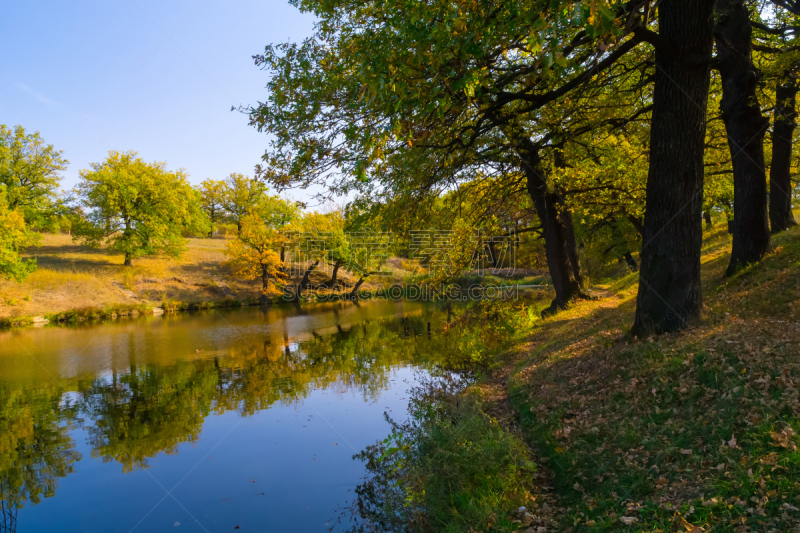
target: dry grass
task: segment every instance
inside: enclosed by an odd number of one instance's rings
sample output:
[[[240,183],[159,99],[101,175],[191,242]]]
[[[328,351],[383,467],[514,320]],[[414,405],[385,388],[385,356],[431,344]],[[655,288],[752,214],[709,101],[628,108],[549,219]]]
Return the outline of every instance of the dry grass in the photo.
[[[234,280],[224,263],[225,238],[188,238],[188,249],[178,260],[159,256],[136,259],[132,267],[123,266],[123,255],[108,251],[106,247],[92,248],[75,244],[69,235],[57,234],[45,234],[39,247],[29,249],[24,256],[37,258],[38,269],[22,284],[0,279],[0,318],[31,317],[90,307],[99,308],[120,305],[126,306],[144,304],[158,307],[165,300],[190,303],[219,302],[232,299],[242,302],[256,302],[260,295],[260,281]],[[404,277],[404,273],[393,268],[396,275],[389,280],[383,279],[364,284],[363,289],[375,289]],[[330,279],[330,267],[313,272],[310,279],[313,284],[320,284]],[[352,286],[357,279],[340,269],[339,276],[345,287]]]

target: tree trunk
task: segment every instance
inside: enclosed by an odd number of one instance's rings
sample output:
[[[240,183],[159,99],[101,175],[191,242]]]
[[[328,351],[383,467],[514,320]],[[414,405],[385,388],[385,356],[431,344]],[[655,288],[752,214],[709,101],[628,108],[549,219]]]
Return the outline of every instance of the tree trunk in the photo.
[[[354,286],[353,289],[350,294],[349,298],[354,301],[358,300],[358,291],[368,276],[369,274],[362,276]]]
[[[761,260],[770,248],[770,239],[767,204],[767,188],[763,144],[764,133],[769,121],[761,114],[756,92],[759,73],[752,63],[752,33],[748,10],[743,0],[719,0],[717,7],[718,20],[716,30],[717,52],[722,83],[722,96],[720,107],[731,153],[734,178],[734,221],[731,259],[726,274],[730,275],[742,266]]]
[[[269,288],[270,277],[268,273],[267,265],[262,265],[262,273],[261,277],[262,281],[262,294],[259,300],[261,304],[269,304],[269,299],[267,295]]]
[[[797,224],[792,213],[792,186],[790,173],[792,150],[792,140],[796,124],[796,96],[798,89],[795,82],[783,80],[776,86],[776,104],[772,137],[773,148],[770,175],[769,215],[772,233],[783,231]]]
[[[132,266],[132,258],[130,253],[128,252],[126,252],[123,265],[126,266]]]
[[[642,222],[639,218],[629,214],[626,214],[626,217],[634,227],[639,235],[640,238],[642,238],[644,234],[644,227]]]
[[[321,261],[317,260],[306,270],[300,282],[297,286],[297,292],[296,290],[295,300],[300,300],[303,290],[310,285],[309,278],[311,272],[316,269],[320,262]]]
[[[638,265],[631,254],[625,238],[619,226],[619,221],[616,219],[611,219],[610,226],[613,242],[613,247],[619,256],[621,262],[624,260],[633,273],[638,270]]]
[[[714,0],[668,0],[659,6],[659,23],[660,39],[667,45],[656,47],[656,68],[650,144],[650,161],[646,193],[646,207],[640,265],[640,279],[633,333],[639,335],[654,332],[674,331],[686,327],[688,321],[699,316],[701,305],[700,259],[702,235],[702,201],[704,166],[703,161],[711,53],[713,41],[713,16]]]
[[[497,258],[496,245],[492,237],[488,243],[489,252],[490,252],[492,268],[495,269],[499,268],[498,262]]]
[[[335,288],[337,282],[338,276],[338,271],[341,266],[343,262],[337,259],[334,264],[332,273],[331,278],[324,284],[330,288]]]
[[[564,309],[570,300],[583,296],[579,282],[575,279],[566,244],[566,230],[560,216],[557,195],[548,191],[548,187],[540,168],[540,157],[538,152],[535,148],[528,146],[522,155],[525,159],[522,166],[527,178],[527,188],[541,222],[549,271],[556,294],[551,306],[542,314],[551,314],[560,309]]]
[[[564,207],[559,214],[560,221],[564,228],[565,242],[566,249],[573,275],[580,288],[585,289],[582,273],[575,234],[572,213],[568,208]]]
[[[707,228],[711,228],[713,224],[711,215],[709,211],[704,211],[703,216]]]

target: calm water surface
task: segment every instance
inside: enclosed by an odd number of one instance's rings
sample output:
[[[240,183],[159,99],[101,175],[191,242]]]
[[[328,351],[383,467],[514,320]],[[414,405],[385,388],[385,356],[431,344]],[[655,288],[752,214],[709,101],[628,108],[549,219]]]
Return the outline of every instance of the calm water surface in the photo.
[[[245,309],[138,318],[76,328],[49,327],[0,333],[0,532],[200,531],[287,532],[342,530],[336,519],[365,471],[351,456],[389,433],[382,413],[404,418],[407,392],[416,372],[435,369],[442,339],[425,331],[430,321],[435,331],[442,314],[421,303],[371,302],[358,305],[341,303],[300,308]]]

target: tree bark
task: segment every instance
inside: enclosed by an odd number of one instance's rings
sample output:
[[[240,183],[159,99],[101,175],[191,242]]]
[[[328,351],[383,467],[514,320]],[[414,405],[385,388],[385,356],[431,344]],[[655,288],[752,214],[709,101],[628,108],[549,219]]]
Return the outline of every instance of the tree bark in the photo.
[[[720,107],[731,153],[734,178],[734,220],[732,254],[726,274],[730,275],[742,266],[760,261],[770,248],[770,236],[768,218],[766,176],[763,143],[764,133],[768,125],[768,120],[762,116],[756,93],[759,74],[752,61],[752,32],[748,10],[743,0],[719,0],[717,4],[718,19],[716,29],[717,55],[722,84],[722,96]]]
[[[567,249],[566,234],[567,230],[562,222],[557,195],[549,191],[547,183],[540,168],[540,158],[538,150],[529,145],[520,155],[525,159],[522,166],[527,178],[527,189],[542,225],[542,234],[544,238],[546,255],[549,271],[556,295],[549,308],[543,314],[551,314],[566,307],[569,301],[583,296],[579,282],[575,278]]]
[[[585,288],[578,252],[578,248],[574,230],[573,218],[571,211],[565,207],[560,211],[560,221],[564,228],[566,250],[571,267],[573,275],[578,284],[581,289]]]
[[[130,253],[128,252],[126,252],[123,265],[126,266],[132,266],[132,258]]]
[[[706,224],[706,228],[711,228],[713,224],[712,218],[710,212],[708,211],[704,211],[703,214],[703,218]]]
[[[769,215],[772,233],[777,233],[797,224],[792,213],[792,185],[790,172],[792,149],[792,140],[796,124],[796,96],[798,88],[795,82],[783,80],[776,86],[776,104],[772,137],[773,148],[770,175]]]
[[[674,331],[686,327],[689,321],[699,316],[701,305],[700,261],[702,232],[703,159],[713,31],[714,0],[668,0],[659,5],[659,34],[663,45],[656,47],[656,68],[650,144],[650,161],[646,193],[646,206],[640,265],[640,279],[633,333],[639,335],[654,332]]]

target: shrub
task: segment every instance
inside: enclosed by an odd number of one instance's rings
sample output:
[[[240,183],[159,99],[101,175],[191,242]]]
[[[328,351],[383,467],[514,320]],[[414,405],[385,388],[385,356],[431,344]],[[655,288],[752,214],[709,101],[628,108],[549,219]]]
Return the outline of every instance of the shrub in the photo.
[[[518,508],[531,502],[532,475],[536,469],[526,445],[517,434],[506,429],[482,410],[480,401],[474,396],[463,394],[467,380],[446,377],[426,380],[411,392],[410,420],[400,425],[386,417],[392,425],[392,433],[384,440],[355,456],[365,462],[369,476],[356,490],[357,496],[354,510],[364,521],[355,526],[354,531],[430,531],[443,532],[491,530],[512,530]]]

